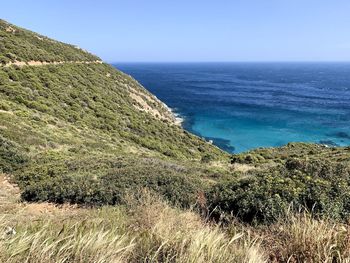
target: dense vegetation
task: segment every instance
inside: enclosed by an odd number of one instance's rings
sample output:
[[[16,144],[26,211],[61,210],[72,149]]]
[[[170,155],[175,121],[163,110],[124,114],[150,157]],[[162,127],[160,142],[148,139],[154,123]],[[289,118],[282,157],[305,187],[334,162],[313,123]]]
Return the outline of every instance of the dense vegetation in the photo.
[[[133,99],[129,94],[131,88],[143,92],[136,82],[109,66],[97,64],[91,65],[69,65],[17,68],[11,67],[2,69],[0,73],[0,90],[2,94],[1,106],[3,110],[9,110],[13,112],[22,110],[23,117],[31,118],[33,123],[56,126],[62,121],[73,125],[77,128],[95,130],[105,134],[120,147],[124,144],[131,143],[136,144],[148,149],[153,150],[172,157],[200,158],[208,149],[215,155],[221,154],[219,150],[215,149],[208,144],[178,127],[152,117],[151,115],[140,111],[135,108]],[[158,107],[165,112],[165,108]]]
[[[26,62],[31,61],[51,62],[56,61],[94,61],[99,60],[99,58],[72,45],[68,45],[48,38],[43,36],[10,24],[3,20],[0,20],[0,64],[5,64],[9,62],[20,61]]]
[[[323,149],[320,145],[292,144],[283,149],[289,151],[293,157],[284,156],[285,159],[273,159],[274,166],[254,170],[243,177],[216,184],[210,191],[209,198],[211,205],[218,208],[215,213],[223,212],[237,217],[246,222],[273,222],[282,216],[290,209],[298,210],[302,209],[310,212],[316,216],[345,220],[349,219],[350,205],[350,148],[342,149]],[[258,151],[233,158],[234,162],[238,160],[265,160],[262,154],[267,151]],[[301,154],[298,158],[295,147],[299,153],[304,149],[317,149],[318,156],[314,157],[309,151],[305,157]],[[265,167],[257,161],[254,165]],[[337,161],[331,161],[336,156]],[[280,150],[276,149],[271,152]]]
[[[29,168],[25,167],[18,174],[17,180],[24,190],[22,196],[25,200],[36,201],[49,201],[57,203],[70,203],[94,205],[101,205],[106,204],[113,205],[122,203],[124,195],[132,191],[137,191],[142,188],[146,187],[160,194],[165,197],[173,203],[188,207],[196,202],[195,197],[201,188],[202,184],[195,172],[157,159],[138,159],[137,165],[130,158],[99,158],[97,163],[92,157],[85,159],[79,159],[51,161],[48,166],[38,165],[33,165]]]
[[[271,260],[286,261],[292,258],[295,262],[323,260],[333,262],[348,258],[347,242],[339,228],[348,226],[350,207],[350,147],[329,147],[313,144],[293,143],[277,148],[257,149],[246,153],[229,155],[202,139],[191,134],[175,124],[173,115],[164,105],[132,78],[108,65],[99,63],[73,63],[69,62],[92,62],[99,59],[84,51],[0,21],[0,63],[5,64],[11,61],[66,61],[70,63],[33,66],[25,65],[0,66],[0,172],[8,175],[20,188],[22,200],[33,202],[49,201],[58,204],[78,204],[86,207],[117,206],[116,210],[107,207],[109,213],[118,218],[124,213],[132,221],[141,216],[140,212],[149,213],[142,204],[127,211],[122,210],[130,204],[128,198],[146,189],[159,195],[166,201],[159,201],[161,208],[171,212],[174,220],[184,220],[184,224],[167,232],[171,241],[165,241],[153,232],[163,229],[145,229],[134,222],[128,223],[120,233],[128,237],[119,243],[112,240],[113,247],[128,250],[120,257],[136,262],[142,258],[152,262],[210,262],[230,262],[255,258],[243,253],[256,253],[257,262],[261,262],[269,255]],[[4,245],[11,249],[22,244],[25,248],[18,258],[19,263],[26,255],[34,262],[40,262],[28,248],[25,233],[29,233],[34,240],[38,236],[44,240],[60,231],[54,227],[51,220],[40,235],[35,230],[42,224],[28,226],[23,232],[21,238],[0,244],[0,252]],[[323,227],[330,244],[309,239],[310,247],[297,247],[305,236],[299,235],[304,223],[312,235],[317,231],[314,226]],[[249,237],[243,242],[235,243],[236,234],[241,230],[249,236],[254,226],[254,235],[268,252],[263,254]],[[114,224],[106,214],[95,216],[84,210],[88,220],[102,220],[104,226],[113,224],[113,231],[102,233],[110,238],[117,233]],[[200,221],[194,232],[186,233],[189,220],[179,219],[190,213],[192,217],[195,210],[205,218],[194,215],[195,219]],[[91,234],[84,225],[71,218],[65,227],[73,227],[77,233]],[[52,246],[58,254],[52,254],[52,262],[59,258],[60,245],[52,241],[48,246]],[[68,257],[73,260],[82,255],[80,251],[71,250]],[[210,219],[223,225],[224,229],[219,229],[204,221]],[[193,254],[197,249],[196,242],[203,242],[208,247],[199,249],[201,254]],[[319,254],[320,245],[331,248],[326,254]],[[307,255],[307,248],[316,249],[318,253]],[[93,252],[88,257],[97,258],[95,247],[91,247]],[[160,225],[167,223],[159,219],[151,222]],[[293,247],[283,247],[284,242],[291,242]],[[191,212],[181,212],[179,209],[192,209]],[[115,256],[119,261],[119,254],[110,254],[111,259]],[[136,228],[134,236],[127,232]],[[94,232],[89,238],[94,239],[98,233]],[[265,225],[270,225],[272,229],[266,230]],[[168,204],[179,208],[168,208]],[[74,242],[80,242],[77,235]],[[39,253],[41,258],[48,255]],[[92,223],[92,229],[96,230],[96,226]]]
[[[347,262],[350,257],[349,242],[350,229],[348,224],[336,223],[328,219],[314,219],[308,214],[289,214],[269,226],[249,227],[234,220],[224,227],[220,227],[205,220],[192,210],[183,210],[171,207],[165,202],[148,191],[143,190],[134,195],[127,195],[122,206],[104,207],[97,209],[84,209],[65,205],[60,207],[45,203],[20,205],[17,201],[16,189],[8,187],[7,193],[0,192],[0,229],[5,231],[0,233],[0,262],[30,262],[34,263],[49,262],[172,262],[197,262],[201,263],[214,262],[260,263],[268,262]],[[7,203],[3,203],[1,194],[5,194]],[[0,175],[0,188],[3,186]]]
[[[23,190],[23,199],[30,201],[50,201],[60,203],[67,202],[92,205],[113,204],[119,203],[123,194],[129,189],[148,187],[162,194],[174,203],[188,206],[194,203],[197,194],[207,183],[203,179],[216,175],[218,169],[209,167],[208,160],[228,163],[228,155],[205,141],[185,131],[174,123],[174,117],[162,103],[130,77],[105,64],[76,64],[68,63],[59,65],[19,66],[1,67],[0,72],[0,112],[1,120],[0,171],[12,174]],[[15,38],[27,48],[27,40],[38,39],[36,35],[3,22],[4,26],[1,32],[4,39],[10,41]],[[33,40],[32,45],[50,54],[57,53],[64,55],[71,53],[72,47],[61,43],[59,49],[55,49],[54,45],[40,46]],[[18,34],[13,36],[14,32],[5,30],[8,27],[15,28]],[[17,49],[12,48],[12,53],[21,54]],[[80,58],[87,62],[89,57]],[[33,61],[40,58],[33,56]],[[29,52],[35,56],[35,52]]]

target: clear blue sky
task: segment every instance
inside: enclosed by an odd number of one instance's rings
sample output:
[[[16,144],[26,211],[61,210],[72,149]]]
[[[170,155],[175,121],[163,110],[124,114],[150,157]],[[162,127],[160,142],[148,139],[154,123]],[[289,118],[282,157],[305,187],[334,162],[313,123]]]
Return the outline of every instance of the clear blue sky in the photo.
[[[9,0],[1,2],[0,17],[10,22],[62,41],[78,45],[98,55],[108,62],[141,61],[350,61],[350,0],[344,0],[191,0],[43,0]]]

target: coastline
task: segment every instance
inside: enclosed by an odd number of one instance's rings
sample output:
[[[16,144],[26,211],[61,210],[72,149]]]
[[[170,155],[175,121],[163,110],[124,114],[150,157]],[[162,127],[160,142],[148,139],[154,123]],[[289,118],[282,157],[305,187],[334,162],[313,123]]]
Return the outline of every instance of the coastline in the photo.
[[[184,121],[184,118],[182,117],[181,116],[179,113],[175,112],[175,110],[171,108],[166,104],[163,102],[162,102],[164,106],[170,113],[173,117],[175,125],[181,126],[181,128]]]
[[[182,127],[183,121],[184,123],[184,118],[179,116],[181,115],[177,113],[172,111],[172,112],[175,117],[175,124]]]

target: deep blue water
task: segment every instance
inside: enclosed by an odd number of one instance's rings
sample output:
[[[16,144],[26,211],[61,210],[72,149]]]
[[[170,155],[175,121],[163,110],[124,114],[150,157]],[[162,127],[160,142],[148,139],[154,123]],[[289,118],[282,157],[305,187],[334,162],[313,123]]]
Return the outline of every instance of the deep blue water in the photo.
[[[213,140],[216,145],[231,152],[240,152],[259,147],[280,146],[290,142],[313,142],[341,146],[350,145],[350,63],[207,63],[163,64],[140,63],[136,64],[115,64],[117,68],[131,75],[176,112],[185,118],[184,128],[200,136]]]

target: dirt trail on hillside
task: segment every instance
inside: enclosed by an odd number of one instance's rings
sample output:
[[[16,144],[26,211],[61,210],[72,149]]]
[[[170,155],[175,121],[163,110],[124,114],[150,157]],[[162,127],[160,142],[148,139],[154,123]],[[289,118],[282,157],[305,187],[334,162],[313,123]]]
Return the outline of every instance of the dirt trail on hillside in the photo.
[[[55,62],[29,61],[26,62],[20,61],[11,62],[1,65],[1,67],[5,67],[16,66],[20,67],[27,66],[41,66],[50,65],[69,64],[102,64],[103,62],[104,61],[97,60],[95,61],[53,61]]]
[[[126,85],[126,87],[130,89],[130,93],[129,94],[136,103],[134,105],[138,110],[147,112],[159,119],[164,120],[170,121],[176,125],[181,126],[181,120],[175,116],[167,106],[165,106],[169,114],[165,114],[159,111],[156,107],[152,106],[153,103],[159,104],[163,103],[156,98],[151,96],[146,93],[142,93],[138,91],[133,88]],[[2,67],[18,66],[19,67],[32,66],[36,67],[37,66],[56,65],[65,64],[103,64],[104,62],[100,60],[96,60],[94,61],[53,61],[55,62],[29,61],[25,62],[21,61],[10,62],[6,64],[0,65],[0,69]],[[111,77],[110,73],[107,73],[106,77]]]
[[[0,215],[13,217],[12,216],[16,215],[16,220],[21,220],[25,221],[33,217],[37,218],[43,215],[46,219],[48,216],[53,217],[62,214],[68,214],[72,215],[77,213],[83,209],[76,206],[67,204],[63,205],[57,205],[45,202],[37,203],[31,203],[21,202],[20,194],[20,190],[17,185],[13,184],[8,176],[0,173]]]
[[[19,200],[19,192],[20,192],[17,186],[14,185],[9,182],[9,178],[5,175],[4,174],[0,174],[0,207],[8,204],[13,203]]]

